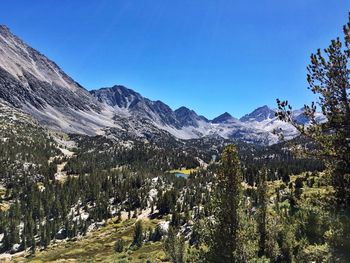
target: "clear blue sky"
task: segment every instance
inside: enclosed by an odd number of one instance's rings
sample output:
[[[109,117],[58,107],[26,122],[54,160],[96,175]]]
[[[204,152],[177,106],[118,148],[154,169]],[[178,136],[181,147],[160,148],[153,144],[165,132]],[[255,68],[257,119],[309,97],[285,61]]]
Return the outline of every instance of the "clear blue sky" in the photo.
[[[341,34],[342,25],[347,21],[347,14],[350,9],[350,0],[183,0],[52,0],[1,0],[0,23],[9,26],[14,33],[53,60],[78,82],[88,89],[92,89],[119,84],[129,87],[154,100],[162,100],[174,109],[184,105],[210,118],[214,117],[226,111],[238,117],[264,104],[275,107],[275,98],[288,98],[297,108],[312,99],[306,81],[306,69],[310,54],[318,48],[325,48],[332,39]]]

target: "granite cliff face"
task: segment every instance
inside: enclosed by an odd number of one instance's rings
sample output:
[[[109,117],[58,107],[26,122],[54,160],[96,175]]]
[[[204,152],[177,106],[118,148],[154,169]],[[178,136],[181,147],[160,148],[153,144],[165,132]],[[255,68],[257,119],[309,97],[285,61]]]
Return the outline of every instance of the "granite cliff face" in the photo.
[[[0,26],[0,100],[5,101],[14,107],[19,108],[31,114],[43,124],[69,132],[73,132],[93,134],[103,125],[113,124],[104,117],[100,118],[102,108],[88,92],[59,68],[56,64],[12,34],[6,26]]]
[[[32,106],[38,109],[42,109],[47,106],[58,107],[70,107],[76,110],[100,110],[87,91],[65,73],[53,62],[37,51],[26,44],[21,40],[10,32],[8,28],[4,26],[0,26],[0,80],[1,90],[0,97],[17,107],[21,107],[25,104]]]
[[[275,111],[269,108],[269,107],[265,105],[256,109],[252,112],[244,116],[240,119],[243,122],[250,122],[255,121],[259,122],[263,121],[267,119],[271,119],[275,117]]]

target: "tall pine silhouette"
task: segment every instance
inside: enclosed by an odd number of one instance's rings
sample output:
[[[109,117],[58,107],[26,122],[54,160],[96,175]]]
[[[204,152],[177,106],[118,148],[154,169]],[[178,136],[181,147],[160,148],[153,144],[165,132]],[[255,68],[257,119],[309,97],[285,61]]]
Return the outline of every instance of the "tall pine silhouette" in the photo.
[[[304,114],[310,121],[310,125],[303,125],[296,122],[293,117],[292,108],[287,101],[283,101],[277,100],[279,111],[277,114],[281,120],[291,123],[304,136],[310,139],[319,146],[315,150],[307,149],[308,153],[322,159],[327,163],[328,167],[327,171],[331,177],[332,184],[336,191],[337,200],[339,205],[350,207],[350,101],[349,97],[350,85],[350,70],[349,66],[350,52],[350,14],[349,21],[343,28],[344,36],[344,41],[339,38],[332,40],[330,46],[322,52],[319,48],[316,53],[311,55],[311,62],[308,68],[308,72],[307,79],[309,84],[309,88],[314,94],[318,96],[318,100],[310,105],[304,105]],[[326,122],[319,123],[316,116],[317,109],[321,109],[323,115],[327,118]]]
[[[229,145],[224,151],[222,155],[221,168],[217,178],[215,193],[216,195],[216,203],[215,201],[216,210],[214,213],[214,226],[208,253],[208,262],[229,263],[238,262],[238,248],[240,247],[239,240],[240,216],[240,209],[242,197],[242,188],[241,184],[242,180],[242,173],[238,154],[236,149],[233,145]]]

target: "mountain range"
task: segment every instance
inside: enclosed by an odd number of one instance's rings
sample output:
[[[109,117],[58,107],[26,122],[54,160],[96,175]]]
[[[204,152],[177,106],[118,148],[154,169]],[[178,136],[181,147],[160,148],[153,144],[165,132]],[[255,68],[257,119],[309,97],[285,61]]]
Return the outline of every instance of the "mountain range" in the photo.
[[[139,137],[147,137],[155,134],[172,136],[178,139],[195,139],[207,136],[218,136],[228,139],[240,140],[248,143],[271,144],[278,142],[278,136],[274,134],[274,129],[281,129],[288,140],[298,135],[297,131],[290,125],[280,121],[275,115],[275,110],[265,106],[258,108],[240,119],[236,119],[227,112],[211,120],[185,107],[174,110],[161,101],[153,101],[132,90],[120,85],[88,91],[69,76],[55,63],[11,33],[7,26],[0,26],[0,102],[31,115],[41,124],[55,130],[71,133],[76,133],[90,135],[110,135],[117,136],[123,133]],[[309,122],[300,110],[295,112],[295,118],[302,123]]]

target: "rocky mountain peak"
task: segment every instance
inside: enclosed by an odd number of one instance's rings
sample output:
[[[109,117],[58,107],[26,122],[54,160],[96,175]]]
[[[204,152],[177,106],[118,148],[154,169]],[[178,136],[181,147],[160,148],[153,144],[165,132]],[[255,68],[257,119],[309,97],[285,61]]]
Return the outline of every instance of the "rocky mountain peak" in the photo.
[[[174,111],[177,119],[183,127],[189,126],[198,127],[198,122],[201,121],[208,122],[208,121],[205,117],[201,116],[198,115],[195,111],[191,110],[186,107],[183,106]]]
[[[236,121],[236,120],[232,115],[227,112],[224,113],[215,118],[211,121],[212,123],[217,124],[226,123]]]
[[[175,113],[180,116],[191,115],[196,113],[192,110],[191,110],[186,107],[183,106],[175,110]]]
[[[263,106],[256,109],[252,112],[242,117],[240,120],[243,122],[255,121],[259,122],[263,121],[267,119],[271,119],[275,117],[275,111],[271,109],[266,105]]]
[[[90,91],[90,95],[91,93],[99,102],[104,103],[112,107],[123,108],[128,108],[133,105],[134,105],[139,101],[141,100],[142,96],[138,93],[134,91],[133,90],[121,85],[115,85],[111,87],[106,87],[96,90],[94,90]]]

